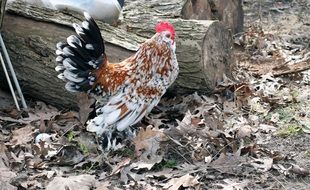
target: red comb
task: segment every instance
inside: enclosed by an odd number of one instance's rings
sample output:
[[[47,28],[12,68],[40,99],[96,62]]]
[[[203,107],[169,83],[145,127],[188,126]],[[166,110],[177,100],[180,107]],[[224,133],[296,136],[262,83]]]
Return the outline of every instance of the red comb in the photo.
[[[156,32],[159,33],[163,31],[169,31],[171,34],[172,36],[171,37],[174,41],[175,35],[175,30],[172,24],[171,24],[168,22],[162,21],[158,23],[155,28]]]

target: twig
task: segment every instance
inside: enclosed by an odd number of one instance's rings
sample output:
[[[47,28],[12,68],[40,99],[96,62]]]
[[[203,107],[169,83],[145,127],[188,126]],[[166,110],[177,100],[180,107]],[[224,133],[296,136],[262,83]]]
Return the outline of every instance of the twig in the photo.
[[[20,119],[19,120],[11,118],[12,117],[6,117],[0,116],[0,120],[12,122],[17,123],[24,124],[28,124],[31,122],[29,121],[24,121]]]
[[[64,136],[66,134],[72,129],[76,126],[78,126],[78,124],[75,124],[73,125],[66,130],[61,136],[60,138]]]
[[[272,74],[276,77],[283,75],[296,73],[304,71],[310,69],[310,63],[308,62],[302,62],[298,63],[295,63],[297,64],[290,66],[286,66],[290,69],[288,70],[276,72],[275,72]]]
[[[193,164],[193,163],[189,161],[186,157],[181,154],[178,150],[173,147],[171,147],[174,151],[182,157],[187,163],[192,164]]]

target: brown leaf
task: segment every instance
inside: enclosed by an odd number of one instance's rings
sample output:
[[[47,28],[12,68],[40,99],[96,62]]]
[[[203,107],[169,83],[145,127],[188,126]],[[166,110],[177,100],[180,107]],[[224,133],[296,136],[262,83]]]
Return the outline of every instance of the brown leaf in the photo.
[[[272,132],[274,132],[278,129],[276,127],[269,125],[264,124],[260,124],[259,126],[259,130],[260,130],[267,133]]]
[[[79,119],[82,124],[86,123],[87,120],[90,112],[93,111],[94,108],[90,108],[90,106],[94,103],[94,99],[90,98],[87,93],[79,93],[77,96],[78,100],[79,112]]]
[[[96,185],[96,189],[94,190],[109,190],[110,185],[111,187],[111,182],[107,181],[102,181],[104,182],[97,182]]]
[[[47,185],[46,190],[90,190],[95,187],[95,181],[96,183],[95,176],[91,175],[79,175],[77,176],[71,176],[67,178],[63,177],[56,177]]]
[[[17,129],[12,132],[13,133],[13,137],[10,142],[13,146],[21,145],[25,145],[29,142],[33,140],[33,133],[34,127],[30,125],[28,125],[22,128]]]
[[[194,187],[198,185],[199,183],[198,179],[199,179],[196,175],[196,177],[189,175],[191,174],[187,174],[183,176],[178,178],[174,178],[168,181],[170,182],[167,183],[162,185],[164,189],[173,190],[177,190],[181,187]]]
[[[45,121],[41,118],[40,120],[39,131],[41,133],[45,133],[47,128],[46,127]]]
[[[271,158],[267,158],[269,157],[266,158],[254,159],[251,163],[252,166],[260,171],[265,172],[271,169],[271,168],[273,164],[273,159]]]
[[[119,173],[123,167],[124,168],[126,166],[128,166],[130,164],[131,160],[130,158],[125,158],[125,159],[118,163],[113,169],[110,175],[114,175]]]
[[[218,183],[214,185],[219,186],[222,188],[220,189],[229,190],[240,190],[247,189],[247,185],[248,186],[250,182],[249,180],[245,180],[240,182],[236,180],[230,179],[225,179],[224,178],[223,183]]]
[[[68,145],[61,148],[55,157],[55,162],[59,165],[74,165],[79,163],[84,159],[84,155],[81,153],[77,147],[72,145]]]
[[[239,127],[237,131],[237,137],[240,138],[251,137],[251,135],[253,132],[253,130],[251,126],[249,125],[243,125]]]
[[[0,180],[0,189],[3,190],[17,190],[18,188],[12,185],[8,182],[4,182]]]
[[[136,173],[133,171],[132,171],[134,168],[135,167],[134,164],[131,164],[131,165],[124,167],[120,172],[121,176],[120,174],[120,181],[126,184],[129,182],[127,181],[133,181],[137,182],[145,178],[145,173],[141,173],[141,174]]]
[[[42,189],[43,187],[42,183],[36,180],[26,180],[22,182],[20,182],[20,186],[24,188],[25,189]]]
[[[37,102],[37,104],[35,110],[32,110],[28,112],[29,117],[21,119],[21,120],[25,121],[32,122],[40,120],[50,120],[57,115],[59,115],[60,112],[55,108],[51,106],[47,106],[45,103],[41,102]]]
[[[273,163],[272,168],[277,170],[277,171],[286,175],[289,175],[291,173],[297,174],[303,176],[309,176],[310,174],[310,170],[306,169],[294,164],[290,164],[292,165],[288,168],[286,168],[281,164],[274,164]]]
[[[245,158],[244,158],[240,156],[241,150],[241,148],[239,148],[239,149],[236,153],[232,154],[229,154],[221,153],[218,159],[211,162],[210,167],[211,167],[223,173],[231,174],[235,174],[239,171],[236,170],[241,167],[239,165],[245,162]]]
[[[16,173],[9,170],[11,169],[8,168],[9,164],[9,160],[6,153],[7,151],[7,149],[5,145],[4,144],[0,144],[0,189],[4,189],[13,190],[17,189],[17,188],[13,186],[9,183],[12,178],[16,177]]]
[[[169,168],[165,168],[159,171],[153,172],[148,172],[148,175],[147,173],[146,177],[151,178],[165,178],[167,179],[172,177],[173,175],[173,169]]]
[[[202,119],[194,117],[195,118],[191,118],[191,124],[195,126],[199,126],[197,125],[201,124]]]
[[[152,129],[152,126],[148,126],[145,130],[143,129],[140,131],[133,141],[133,142],[135,146],[135,150],[137,155],[140,155],[139,161],[135,163],[134,162],[134,167],[136,167],[136,169],[146,168],[150,170],[155,164],[161,162],[162,158],[163,158],[163,154],[158,154],[158,151],[160,147],[160,142],[166,140],[166,137],[163,132],[158,130],[159,129]]]
[[[300,167],[300,166],[293,164],[292,165],[288,170],[289,172],[304,176],[309,176],[310,174],[310,170],[303,168]]]

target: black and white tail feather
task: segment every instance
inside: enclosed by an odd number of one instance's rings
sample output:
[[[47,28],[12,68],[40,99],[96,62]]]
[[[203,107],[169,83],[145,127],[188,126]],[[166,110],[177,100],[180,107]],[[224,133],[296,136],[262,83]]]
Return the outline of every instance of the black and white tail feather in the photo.
[[[81,26],[77,24],[73,24],[76,34],[68,37],[66,42],[60,42],[55,46],[57,47],[56,54],[57,56],[56,61],[58,64],[55,69],[57,72],[61,72],[57,77],[67,82],[65,87],[68,91],[75,92],[79,91],[84,92],[101,93],[100,88],[96,88],[95,83],[96,79],[94,75],[92,74],[94,70],[99,69],[100,65],[105,63],[106,57],[104,51],[105,51],[104,42],[99,29],[97,25],[94,20],[88,13],[84,12],[84,15],[87,21],[83,21]]]
[[[83,92],[92,93],[98,97],[104,99],[102,90],[100,86],[96,86],[96,78],[92,73],[102,65],[106,63],[106,59],[104,42],[99,29],[93,18],[87,13],[83,13],[87,21],[83,21],[81,26],[77,24],[73,24],[76,34],[68,37],[66,42],[58,42],[56,52],[57,56],[56,61],[58,64],[55,69],[59,74],[57,77],[67,82],[65,87],[68,91],[75,92]],[[106,150],[116,150],[124,139],[132,139],[135,135],[135,131],[130,129],[119,132],[113,125],[112,127],[101,134],[102,147]],[[93,105],[94,111],[91,112],[88,119],[92,119],[97,116],[97,109],[103,106],[101,102],[97,100],[97,103]]]

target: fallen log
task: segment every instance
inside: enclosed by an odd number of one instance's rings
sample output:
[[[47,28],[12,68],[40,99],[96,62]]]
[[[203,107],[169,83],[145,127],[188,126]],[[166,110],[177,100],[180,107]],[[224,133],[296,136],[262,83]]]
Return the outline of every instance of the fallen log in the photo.
[[[183,0],[171,0],[169,4],[161,3],[163,1],[140,1],[128,0],[124,9],[124,13],[120,24],[116,27],[98,21],[99,27],[106,42],[106,50],[109,60],[114,61],[119,61],[133,54],[138,48],[140,43],[154,34],[154,26],[160,20],[168,20],[175,26],[177,34],[176,44],[177,48],[177,56],[180,67],[180,73],[178,78],[174,85],[170,88],[170,92],[179,94],[190,93],[196,91],[200,93],[211,93],[217,82],[222,80],[223,74],[230,75],[231,55],[232,42],[230,32],[217,21],[208,21],[186,20],[180,19],[182,6],[178,4]],[[17,2],[9,6],[4,21],[4,39],[23,90],[27,96],[31,96],[44,101],[53,105],[65,107],[71,106],[75,107],[77,102],[76,95],[66,92],[64,88],[64,83],[57,78],[57,74],[54,70],[55,64],[55,45],[58,41],[65,40],[67,36],[73,34],[73,30],[71,26],[72,22],[80,23],[83,18],[81,14],[69,12],[60,12]],[[141,6],[137,7],[138,2]],[[170,8],[174,6],[174,10]]]

